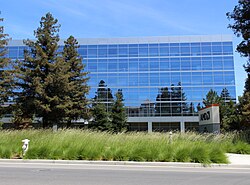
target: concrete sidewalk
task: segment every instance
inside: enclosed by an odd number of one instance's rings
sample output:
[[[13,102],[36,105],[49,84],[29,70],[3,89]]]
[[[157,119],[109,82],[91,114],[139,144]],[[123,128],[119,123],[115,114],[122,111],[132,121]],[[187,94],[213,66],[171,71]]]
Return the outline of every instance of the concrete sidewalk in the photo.
[[[250,168],[250,155],[236,154],[228,153],[226,154],[229,160],[231,165],[249,165]]]

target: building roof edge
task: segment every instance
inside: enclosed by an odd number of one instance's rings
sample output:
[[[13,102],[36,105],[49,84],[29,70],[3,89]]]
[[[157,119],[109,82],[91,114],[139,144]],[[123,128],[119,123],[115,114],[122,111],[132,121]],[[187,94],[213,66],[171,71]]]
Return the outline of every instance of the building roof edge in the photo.
[[[160,36],[140,37],[131,37],[103,38],[77,38],[79,45],[92,45],[111,44],[127,44],[154,43],[180,43],[201,42],[219,42],[217,41],[224,42],[232,42],[232,35],[226,34],[222,34],[220,35],[199,35],[179,36]],[[11,40],[8,45],[11,46],[24,46],[23,41],[24,40]],[[64,43],[65,39],[62,39],[59,41],[59,45],[64,45]]]

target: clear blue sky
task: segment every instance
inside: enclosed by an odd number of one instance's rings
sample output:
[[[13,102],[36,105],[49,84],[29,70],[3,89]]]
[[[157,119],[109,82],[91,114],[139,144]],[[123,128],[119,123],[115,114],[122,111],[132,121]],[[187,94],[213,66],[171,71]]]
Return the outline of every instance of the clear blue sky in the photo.
[[[1,2],[1,15],[5,20],[4,22],[5,32],[9,34],[12,39],[21,39],[34,38],[33,32],[39,25],[40,18],[48,12],[52,13],[54,17],[58,19],[61,25],[60,34],[60,38],[67,38],[70,34],[78,38],[115,37],[159,36],[199,35],[220,34],[233,34],[232,30],[227,28],[229,21],[225,15],[227,11],[232,11],[238,0],[6,0]],[[242,66],[246,62],[246,58],[241,58],[238,53],[235,53],[236,85],[237,95],[242,95],[246,74]],[[240,41],[234,35],[234,48]]]

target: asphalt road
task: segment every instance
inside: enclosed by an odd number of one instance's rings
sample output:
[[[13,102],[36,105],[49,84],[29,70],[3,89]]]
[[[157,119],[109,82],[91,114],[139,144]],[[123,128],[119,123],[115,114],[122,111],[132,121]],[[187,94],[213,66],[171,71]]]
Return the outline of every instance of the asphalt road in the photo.
[[[194,167],[196,168],[186,167],[155,167],[145,166],[107,165],[85,164],[48,164],[16,163],[0,162],[0,185],[250,185],[250,169],[238,168],[206,168]]]

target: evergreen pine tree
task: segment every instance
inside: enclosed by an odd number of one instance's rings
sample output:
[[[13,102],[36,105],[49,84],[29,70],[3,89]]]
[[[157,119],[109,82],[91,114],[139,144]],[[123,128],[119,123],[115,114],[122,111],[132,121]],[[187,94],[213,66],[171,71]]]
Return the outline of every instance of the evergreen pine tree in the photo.
[[[227,131],[240,128],[239,123],[241,119],[239,116],[239,112],[235,103],[231,98],[230,94],[226,88],[223,88],[223,89],[220,96],[218,96],[217,92],[211,89],[206,96],[206,99],[203,99],[203,103],[205,106],[209,106],[213,104],[219,104],[220,118],[220,122],[221,130],[223,131]]]
[[[234,101],[231,100],[227,102],[220,106],[221,124],[221,126],[222,130],[226,131],[233,130],[240,130],[241,128],[241,117],[239,113],[238,105],[236,105]]]
[[[61,122],[66,114],[66,106],[65,99],[70,97],[65,97],[67,90],[69,87],[69,75],[66,73],[67,67],[62,57],[59,57],[57,52],[58,48],[59,35],[58,34],[60,26],[51,14],[47,13],[42,19],[41,17],[40,26],[34,33],[37,41],[26,40],[25,43],[29,49],[24,51],[24,60],[19,62],[18,71],[18,78],[19,76],[18,85],[22,91],[19,96],[17,103],[20,108],[22,113],[21,117],[31,117],[35,114],[37,116],[42,118],[44,127]]]
[[[111,131],[113,130],[112,123],[111,113],[114,100],[113,101],[113,96],[109,87],[108,89],[107,86],[105,83],[105,81],[101,80],[99,83],[96,93],[95,97],[93,98],[92,109],[92,115],[93,119],[91,122],[90,127],[96,129],[103,131]]]
[[[110,117],[110,112],[107,112],[105,105],[106,104],[104,104],[100,102],[96,102],[92,109],[92,119],[89,126],[91,129],[103,131],[112,131],[113,129],[113,128]]]
[[[11,107],[3,105],[6,103],[11,99],[9,98],[13,98],[13,71],[11,68],[11,60],[5,56],[8,42],[9,41],[8,34],[6,34],[5,35],[3,26],[0,25],[0,116],[1,118],[2,114],[6,113],[11,110],[10,109],[10,108]],[[0,24],[3,20],[3,18],[0,18]]]
[[[233,20],[234,22],[233,24],[229,24],[229,26],[228,27],[232,29],[234,33],[237,37],[241,37],[242,39],[241,43],[237,45],[237,50],[242,56],[247,58],[247,62],[244,67],[245,67],[245,71],[247,72],[247,76],[245,84],[245,89],[243,95],[239,100],[240,104],[239,106],[241,110],[242,116],[242,125],[246,125],[244,127],[250,128],[250,122],[249,118],[250,112],[250,103],[249,99],[250,87],[250,30],[250,4],[249,0],[239,0],[237,5],[234,8],[233,12],[228,12],[227,15],[228,18]]]
[[[122,132],[127,130],[128,128],[127,118],[125,108],[123,102],[124,101],[122,91],[120,88],[117,93],[115,95],[116,99],[112,108],[112,112],[111,117],[112,115],[112,121],[113,131],[118,132]]]
[[[250,129],[250,92],[246,92],[248,91],[244,92],[243,96],[241,97],[239,97],[239,106],[240,112],[242,116],[241,121],[241,128],[244,129]]]
[[[67,109],[66,116],[68,119],[68,126],[70,126],[71,120],[76,120],[80,118],[84,118],[86,119],[89,117],[88,112],[89,112],[87,106],[88,102],[86,97],[86,93],[87,95],[89,91],[89,85],[88,87],[87,82],[89,78],[86,77],[87,73],[88,72],[84,72],[84,66],[82,62],[82,59],[79,54],[77,50],[79,47],[77,40],[72,36],[70,36],[64,43],[63,56],[68,68],[66,72],[69,76],[69,87],[67,90],[68,95],[66,96],[69,98],[64,100],[67,101]]]
[[[221,101],[220,106],[220,112],[221,120],[222,130],[226,130],[224,131],[239,129],[239,123],[236,122],[239,122],[239,116],[236,103],[235,103],[231,97],[229,92],[227,88],[223,88],[220,97]]]
[[[247,73],[247,79],[245,85],[245,87],[246,91],[250,92],[250,44],[250,4],[249,0],[239,0],[238,3],[234,8],[233,12],[228,12],[227,14],[227,18],[235,20],[234,24],[229,24],[229,26],[228,27],[232,29],[236,35],[237,37],[241,37],[242,39],[241,43],[237,46],[237,50],[242,56],[247,57],[247,62],[245,66],[245,69]]]

